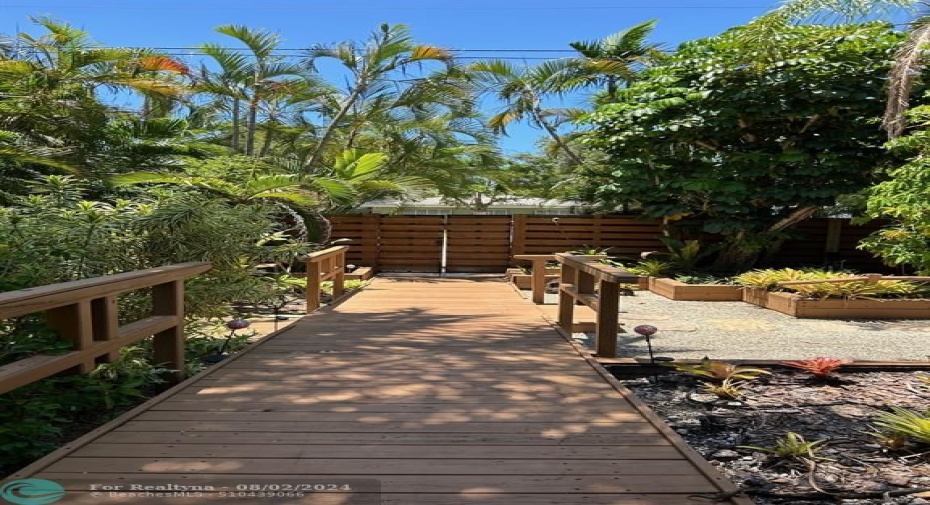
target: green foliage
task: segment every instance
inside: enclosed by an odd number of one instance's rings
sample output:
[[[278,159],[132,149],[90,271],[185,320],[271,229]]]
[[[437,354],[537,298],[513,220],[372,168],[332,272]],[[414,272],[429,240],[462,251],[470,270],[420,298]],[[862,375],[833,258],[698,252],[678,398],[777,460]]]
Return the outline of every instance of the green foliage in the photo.
[[[752,449],[771,454],[777,458],[790,459],[826,460],[830,459],[823,457],[817,454],[827,440],[808,441],[800,434],[793,432],[787,432],[784,436],[777,438],[773,447],[748,446],[740,446],[740,447]]]
[[[688,284],[698,284],[723,285],[732,284],[732,279],[728,277],[719,277],[709,274],[698,274],[694,275],[679,275],[674,278],[676,280]]]
[[[914,130],[908,135],[893,141],[888,145],[893,151],[909,158],[908,162],[887,171],[887,180],[869,188],[866,212],[868,218],[887,220],[891,222],[861,242],[860,248],[877,254],[890,265],[905,265],[913,267],[922,275],[930,275],[930,201],[927,197],[930,192],[930,160],[927,156],[930,151],[930,106],[920,106],[908,113]]]
[[[655,259],[645,259],[632,266],[627,267],[623,267],[628,271],[635,274],[643,276],[648,276],[661,277],[674,270],[674,266],[672,263]]]
[[[913,442],[925,444],[930,444],[930,414],[926,413],[921,414],[910,410],[898,407],[891,407],[891,412],[883,412],[878,415],[872,425],[880,432],[889,435],[897,435],[905,438]]]
[[[702,383],[702,389],[707,392],[715,395],[722,399],[736,400],[745,393],[744,388],[737,385],[734,378],[727,378],[720,383],[708,382]]]
[[[736,283],[747,287],[777,291],[789,291],[797,293],[803,297],[824,299],[833,298],[853,299],[860,298],[922,297],[926,289],[917,283],[893,280],[881,280],[872,283],[865,281],[853,281],[837,283],[824,283],[777,286],[778,282],[797,281],[811,281],[860,277],[856,274],[847,272],[834,272],[816,269],[774,269],[754,270],[734,277]]]
[[[610,155],[609,172],[591,172],[590,179],[600,203],[611,208],[634,200],[646,215],[702,232],[723,234],[727,247],[718,258],[721,265],[744,263],[784,238],[784,230],[820,206],[833,205],[837,196],[866,188],[875,169],[888,159],[877,123],[883,109],[882,94],[890,59],[903,36],[882,23],[860,25],[787,27],[774,38],[749,44],[740,37],[740,27],[716,37],[684,43],[667,61],[646,71],[640,81],[619,94],[619,102],[600,106],[590,119],[594,128],[584,141]],[[785,58],[766,59],[771,45],[777,45]]]
[[[709,379],[718,382],[729,381],[733,382],[743,380],[754,380],[758,378],[762,375],[771,375],[770,371],[754,367],[741,366],[719,361],[714,361],[704,357],[700,363],[695,365],[683,363],[671,363],[667,365],[675,369],[676,371],[697,377]]]
[[[665,254],[673,265],[675,270],[684,273],[690,273],[696,270],[701,262],[721,249],[721,244],[714,244],[709,247],[701,244],[699,240],[680,240],[664,236],[658,237],[668,249],[668,253],[657,253],[660,254]]]

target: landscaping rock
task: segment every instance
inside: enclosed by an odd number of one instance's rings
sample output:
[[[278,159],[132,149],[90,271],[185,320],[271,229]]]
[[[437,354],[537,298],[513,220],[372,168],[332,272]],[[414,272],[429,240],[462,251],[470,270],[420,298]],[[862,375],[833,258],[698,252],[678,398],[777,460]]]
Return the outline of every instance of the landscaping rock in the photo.
[[[925,497],[909,496],[882,498],[883,493],[897,490],[930,487],[930,453],[926,446],[910,445],[899,451],[889,451],[867,434],[876,415],[893,405],[921,412],[930,407],[930,385],[918,379],[919,372],[883,372],[844,374],[836,381],[814,382],[804,373],[778,372],[755,381],[741,383],[746,392],[739,402],[731,401],[720,402],[715,396],[700,392],[700,381],[678,374],[662,375],[656,381],[628,380],[621,381],[638,395],[717,468],[749,492],[758,505],[821,505],[829,503],[856,505],[929,505]],[[800,434],[806,441],[827,440],[820,447],[813,470],[802,460],[781,459],[743,446],[772,447],[777,439],[790,431]],[[808,500],[795,497],[818,492],[811,485],[811,480],[822,490],[845,495],[873,494],[869,498],[839,499],[824,494],[823,499]]]

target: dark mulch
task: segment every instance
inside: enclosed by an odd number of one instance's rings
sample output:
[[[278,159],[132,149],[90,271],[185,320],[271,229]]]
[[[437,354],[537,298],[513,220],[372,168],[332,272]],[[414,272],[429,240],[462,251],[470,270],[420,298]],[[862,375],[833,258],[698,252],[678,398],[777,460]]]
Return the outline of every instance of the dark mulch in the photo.
[[[930,504],[930,493],[913,493],[919,489],[930,488],[930,446],[909,445],[904,450],[888,451],[867,433],[877,412],[896,406],[922,412],[930,409],[930,385],[918,379],[919,372],[891,372],[845,373],[835,380],[824,382],[812,381],[807,374],[777,370],[774,375],[743,384],[747,391],[740,401],[724,401],[702,392],[696,379],[673,373],[647,378],[631,379],[622,381],[660,415],[699,452],[761,505],[782,504],[800,505],[834,503],[853,505],[906,504]],[[801,434],[807,441],[828,440],[818,454],[830,460],[818,460],[813,466],[803,461],[780,460],[760,451],[740,446],[772,447],[776,439],[789,431]]]

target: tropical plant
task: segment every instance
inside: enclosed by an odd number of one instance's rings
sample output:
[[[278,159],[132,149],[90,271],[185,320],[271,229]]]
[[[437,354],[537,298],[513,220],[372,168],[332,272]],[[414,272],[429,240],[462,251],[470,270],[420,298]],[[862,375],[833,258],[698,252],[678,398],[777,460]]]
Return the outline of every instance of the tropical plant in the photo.
[[[727,277],[720,277],[709,274],[697,274],[693,275],[681,275],[675,276],[674,280],[688,284],[723,285],[731,284],[732,279]]]
[[[441,85],[443,81],[454,73],[452,68],[453,58],[450,51],[441,47],[415,43],[407,26],[383,24],[370,37],[365,45],[354,42],[345,42],[334,45],[314,45],[306,51],[302,63],[308,70],[315,70],[320,59],[333,59],[340,63],[351,76],[348,87],[338,101],[339,105],[320,129],[320,133],[314,140],[305,164],[311,171],[318,168],[337,131],[344,128],[351,132],[356,130],[368,117],[355,113],[364,109],[360,104],[367,101],[377,110],[387,107],[409,105],[425,105],[443,97],[450,97],[454,88]],[[420,79],[399,93],[395,93],[397,83],[391,78],[397,74],[402,74],[416,66],[421,66],[431,62],[441,64],[450,71],[430,78]],[[339,151],[353,147],[352,140],[340,147]]]
[[[899,407],[891,407],[891,412],[882,412],[878,414],[873,424],[880,432],[899,435],[905,437],[914,442],[925,444],[930,444],[930,416],[927,412],[923,414]]]
[[[615,100],[619,91],[634,81],[643,69],[664,58],[663,44],[646,42],[656,26],[657,20],[648,20],[599,40],[573,42],[568,45],[578,52],[578,56],[549,63],[562,66],[562,72],[552,79],[550,85],[555,91],[562,92],[583,89],[603,89],[605,101]]]
[[[837,282],[825,282],[831,280],[853,279],[861,276],[847,272],[837,272],[815,269],[773,269],[755,270],[738,275],[733,280],[738,284],[752,288],[770,290],[793,291],[806,298],[842,298],[847,299],[910,296],[918,295],[925,289],[919,284],[905,281],[889,280],[868,281],[864,280]],[[791,284],[779,286],[779,283],[796,281],[811,283]]]
[[[277,51],[280,45],[280,37],[274,33],[239,25],[223,25],[214,30],[219,33],[233,38],[245,45],[249,52],[243,53],[215,44],[202,44],[200,50],[219,64],[220,72],[216,74],[202,70],[198,90],[212,93],[225,98],[231,102],[230,109],[232,115],[231,146],[236,150],[239,141],[242,109],[245,108],[245,128],[244,155],[255,155],[256,133],[258,129],[260,110],[276,97],[288,92],[305,82],[302,68],[298,65],[287,62]]]
[[[661,277],[673,271],[674,267],[672,263],[655,259],[644,259],[631,266],[623,268],[632,273],[643,276],[648,276]]]
[[[503,110],[489,119],[488,124],[495,133],[506,134],[508,124],[517,121],[526,121],[532,126],[543,130],[551,138],[555,145],[577,165],[584,165],[583,159],[558,131],[559,126],[567,122],[580,119],[584,111],[577,109],[548,109],[543,107],[543,98],[561,71],[559,67],[546,63],[536,66],[519,67],[502,60],[480,61],[470,66],[469,70],[483,86],[486,92],[491,93],[504,103]]]
[[[708,382],[702,383],[702,389],[709,393],[717,396],[722,399],[726,399],[735,400],[742,396],[745,391],[743,388],[736,384],[735,379],[731,378],[726,378],[720,383]]]
[[[826,443],[827,439],[812,441],[808,441],[800,434],[793,432],[787,432],[786,434],[776,439],[774,447],[748,446],[740,446],[740,447],[759,451],[771,454],[777,458],[792,459],[823,460],[829,459],[817,454],[822,449],[822,445]]]
[[[666,364],[681,373],[701,378],[706,378],[718,382],[722,382],[728,380],[732,382],[744,380],[754,380],[763,375],[771,375],[770,371],[755,367],[742,366],[720,361],[714,361],[704,357],[699,364],[675,363]]]
[[[803,370],[811,373],[814,378],[824,380],[833,376],[834,372],[843,366],[853,362],[851,360],[828,357],[818,357],[813,359],[794,361],[785,361],[781,362],[782,365]]]
[[[650,217],[662,219],[669,225],[720,235],[724,244],[715,262],[719,270],[738,270],[752,265],[763,252],[771,252],[788,236],[787,231],[823,206],[833,205],[838,195],[856,192],[870,185],[875,169],[891,157],[883,147],[884,137],[874,126],[882,111],[881,99],[890,59],[904,36],[884,23],[858,25],[789,27],[770,40],[747,43],[740,27],[716,37],[684,43],[670,58],[644,72],[638,81],[618,95],[618,102],[601,106],[590,118],[594,129],[584,136],[584,143],[609,155],[605,168],[589,175],[591,192],[602,207],[615,208],[633,200]],[[762,59],[773,44],[781,48],[785,57]]]

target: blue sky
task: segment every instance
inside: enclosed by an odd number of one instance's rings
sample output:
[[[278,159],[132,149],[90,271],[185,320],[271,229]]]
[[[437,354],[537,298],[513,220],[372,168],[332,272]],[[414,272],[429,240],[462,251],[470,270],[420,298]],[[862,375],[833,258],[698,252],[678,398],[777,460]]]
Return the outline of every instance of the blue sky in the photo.
[[[470,56],[520,58],[531,64],[538,58],[566,56],[571,53],[537,52],[541,50],[569,50],[567,44],[574,41],[598,39],[648,19],[660,20],[653,39],[673,46],[690,39],[714,35],[730,27],[742,24],[778,5],[774,0],[221,0],[0,0],[0,34],[32,30],[28,20],[30,15],[49,15],[87,30],[101,43],[114,46],[189,47],[204,42],[230,43],[227,38],[211,31],[220,24],[240,24],[281,32],[283,47],[298,48],[314,44],[364,38],[382,22],[409,24],[418,41],[458,49],[475,51],[464,53]],[[527,127],[513,127],[501,146],[507,151],[533,151],[534,142],[542,133]]]

